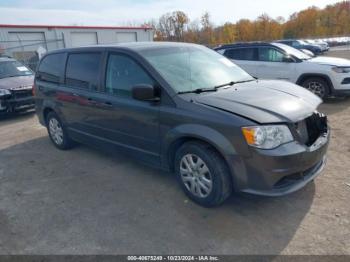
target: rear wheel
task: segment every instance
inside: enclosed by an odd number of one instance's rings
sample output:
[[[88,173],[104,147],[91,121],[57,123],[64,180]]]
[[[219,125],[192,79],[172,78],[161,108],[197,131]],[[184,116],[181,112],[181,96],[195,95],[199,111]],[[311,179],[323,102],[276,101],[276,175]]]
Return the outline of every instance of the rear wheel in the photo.
[[[302,84],[302,86],[321,98],[322,99],[324,99],[328,97],[330,92],[329,91],[329,86],[327,82],[323,78],[317,77],[313,77],[311,78],[307,78]]]
[[[64,150],[72,148],[75,144],[69,137],[61,121],[55,112],[49,112],[46,119],[47,127],[50,139],[56,147],[62,150]]]
[[[187,196],[195,202],[206,207],[212,207],[220,204],[229,197],[232,191],[232,185],[230,175],[230,173],[224,160],[214,149],[205,143],[197,142],[188,142],[181,146],[177,152],[175,158],[175,169],[178,181]]]

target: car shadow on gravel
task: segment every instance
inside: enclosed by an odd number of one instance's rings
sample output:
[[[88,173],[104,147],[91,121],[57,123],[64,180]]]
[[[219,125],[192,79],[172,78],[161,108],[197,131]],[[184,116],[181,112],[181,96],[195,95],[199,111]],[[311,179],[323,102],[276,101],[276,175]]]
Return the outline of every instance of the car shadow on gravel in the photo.
[[[4,114],[0,114],[0,123],[3,123],[9,121],[22,121],[31,117],[35,114],[35,110],[29,110],[29,111],[13,113]]]
[[[43,137],[0,150],[0,233],[0,253],[43,254],[224,254],[279,254],[288,246],[312,204],[316,186],[312,183],[303,189],[286,197],[274,198],[258,197],[245,194],[235,194],[221,206],[213,209],[202,208],[187,199],[171,174],[145,166],[120,154],[103,152],[84,146],[79,146],[69,151],[59,151],[52,146],[47,137]]]

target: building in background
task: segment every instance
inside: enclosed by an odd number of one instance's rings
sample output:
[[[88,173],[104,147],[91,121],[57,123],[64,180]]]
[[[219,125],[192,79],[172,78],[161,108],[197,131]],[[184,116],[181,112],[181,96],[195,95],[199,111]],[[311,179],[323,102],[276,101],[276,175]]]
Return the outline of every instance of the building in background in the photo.
[[[13,57],[27,65],[34,70],[35,70],[38,61],[44,53],[57,49],[83,46],[101,44],[110,44],[130,42],[153,41],[154,30],[149,27],[118,27],[96,26],[77,26],[33,25],[0,25],[0,54]]]

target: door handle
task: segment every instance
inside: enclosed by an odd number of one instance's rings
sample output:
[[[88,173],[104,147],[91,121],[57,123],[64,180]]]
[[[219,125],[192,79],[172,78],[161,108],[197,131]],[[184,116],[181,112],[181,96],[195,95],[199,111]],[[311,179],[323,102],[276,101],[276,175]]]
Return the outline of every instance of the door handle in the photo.
[[[98,103],[97,101],[92,98],[88,97],[90,98],[87,98],[89,104],[96,106]]]

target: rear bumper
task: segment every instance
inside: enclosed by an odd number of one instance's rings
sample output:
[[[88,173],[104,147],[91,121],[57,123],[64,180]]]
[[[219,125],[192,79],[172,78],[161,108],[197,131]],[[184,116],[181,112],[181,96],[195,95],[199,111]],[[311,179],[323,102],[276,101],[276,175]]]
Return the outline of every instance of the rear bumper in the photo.
[[[258,195],[269,196],[280,196],[292,193],[300,189],[319,175],[325,167],[326,161],[326,156],[330,135],[330,129],[327,133],[320,136],[312,146],[308,147],[295,141],[281,146],[272,150],[254,150],[250,158],[245,158],[235,159],[232,166],[234,177],[234,182],[236,191],[245,192]]]

